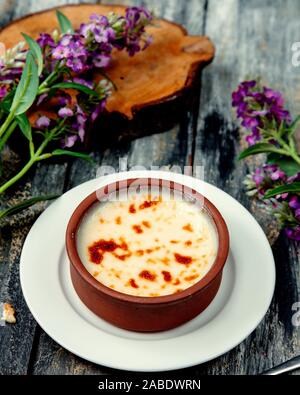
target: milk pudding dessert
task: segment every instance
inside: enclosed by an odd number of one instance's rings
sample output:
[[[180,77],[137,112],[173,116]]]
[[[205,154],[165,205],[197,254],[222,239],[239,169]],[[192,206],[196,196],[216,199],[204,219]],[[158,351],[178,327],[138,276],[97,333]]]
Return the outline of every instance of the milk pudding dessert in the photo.
[[[160,192],[157,196],[142,193],[129,195],[126,200],[117,201],[97,202],[85,214],[78,228],[76,243],[79,256],[86,269],[97,281],[114,290],[126,294],[145,297],[155,297],[173,294],[185,290],[203,278],[213,265],[217,252],[218,247],[217,234],[213,223],[206,211],[194,203],[175,196],[165,198],[164,193]]]

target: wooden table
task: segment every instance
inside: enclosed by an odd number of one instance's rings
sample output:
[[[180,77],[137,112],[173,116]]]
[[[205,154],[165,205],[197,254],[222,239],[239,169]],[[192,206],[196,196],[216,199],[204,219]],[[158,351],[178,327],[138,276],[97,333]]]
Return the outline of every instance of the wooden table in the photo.
[[[184,373],[196,376],[206,374],[257,374],[300,353],[300,327],[292,326],[292,305],[300,300],[300,259],[297,244],[287,240],[283,234],[279,234],[276,224],[263,207],[247,197],[242,182],[247,172],[253,168],[254,160],[239,163],[236,158],[243,144],[240,132],[231,109],[231,93],[240,81],[248,77],[261,75],[264,81],[272,87],[283,91],[287,99],[287,104],[293,115],[300,112],[300,68],[293,67],[291,46],[293,42],[300,41],[300,2],[296,0],[239,0],[145,0],[144,4],[155,9],[157,15],[174,20],[186,26],[191,34],[207,34],[216,45],[217,53],[214,63],[202,73],[202,84],[197,103],[183,118],[180,124],[171,130],[118,145],[93,154],[97,164],[91,165],[79,160],[57,163],[40,163],[7,199],[12,199],[47,193],[61,193],[95,176],[99,165],[110,165],[117,167],[119,157],[127,156],[129,165],[179,165],[192,164],[205,166],[205,179],[230,194],[250,210],[264,229],[271,242],[276,262],[277,278],[275,294],[269,311],[257,329],[240,345],[223,356],[208,363],[187,369]],[[0,374],[92,374],[115,373],[109,369],[89,363],[75,356],[58,345],[39,327],[29,311],[22,296],[18,273],[20,253],[25,237],[37,216],[44,206],[39,206],[15,217],[1,228],[0,263],[0,301],[11,301],[17,312],[17,324],[0,327]],[[15,18],[41,9],[78,1],[51,0],[38,2],[27,0],[0,0],[0,25],[4,24]],[[5,152],[12,166],[18,160],[13,153]],[[141,4],[140,0],[122,1],[118,3]]]

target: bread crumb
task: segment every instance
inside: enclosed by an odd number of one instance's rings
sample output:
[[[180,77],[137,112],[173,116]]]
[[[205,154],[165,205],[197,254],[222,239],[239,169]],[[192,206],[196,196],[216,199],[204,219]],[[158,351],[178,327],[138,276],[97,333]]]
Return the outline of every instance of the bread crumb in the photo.
[[[2,315],[1,320],[11,324],[16,324],[15,311],[12,305],[8,303],[3,303],[2,308]]]

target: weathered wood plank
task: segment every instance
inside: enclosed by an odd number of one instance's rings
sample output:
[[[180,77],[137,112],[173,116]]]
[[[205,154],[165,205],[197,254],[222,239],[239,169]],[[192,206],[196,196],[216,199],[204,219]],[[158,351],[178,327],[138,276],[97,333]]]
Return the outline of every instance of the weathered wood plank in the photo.
[[[293,100],[299,90],[299,71],[292,68],[290,58],[290,47],[292,42],[297,40],[297,32],[300,9],[300,4],[296,1],[280,1],[270,2],[229,0],[221,3],[215,0],[209,0],[205,33],[211,37],[217,48],[217,56],[212,66],[203,73],[201,104],[198,133],[196,143],[195,164],[204,164],[206,180],[224,189],[252,211],[267,233],[271,241],[275,240],[278,234],[276,227],[263,208],[247,198],[242,183],[245,175],[255,164],[253,159],[243,163],[236,163],[237,154],[240,150],[238,125],[233,119],[230,94],[240,80],[261,74],[266,82],[275,88],[284,90],[293,111],[300,111],[299,102]],[[254,333],[235,349],[214,361],[196,368],[197,374],[256,374],[300,353],[300,337],[299,330],[291,325],[292,304],[300,300],[299,287],[299,250],[295,244],[286,240],[282,234],[273,245],[274,256],[276,260],[277,282],[273,303],[267,315]]]

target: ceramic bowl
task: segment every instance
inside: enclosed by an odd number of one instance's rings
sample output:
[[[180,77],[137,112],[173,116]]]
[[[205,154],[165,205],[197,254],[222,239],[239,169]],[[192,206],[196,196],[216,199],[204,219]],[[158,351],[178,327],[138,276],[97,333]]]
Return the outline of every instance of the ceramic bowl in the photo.
[[[195,317],[208,307],[216,295],[221,282],[223,269],[228,255],[229,247],[229,236],[226,224],[222,216],[218,210],[211,202],[196,191],[181,184],[170,181],[168,185],[171,190],[180,191],[184,190],[184,194],[201,203],[215,225],[218,242],[218,248],[215,260],[211,268],[205,276],[195,284],[180,292],[164,296],[148,297],[134,296],[116,291],[98,282],[86,269],[79,257],[76,244],[76,234],[83,217],[94,204],[104,199],[109,192],[127,189],[133,183],[138,183],[142,186],[153,185],[160,186],[165,180],[150,178],[128,179],[105,186],[91,194],[80,203],[73,213],[68,224],[66,234],[66,247],[70,263],[71,277],[74,288],[83,303],[98,316],[114,325],[128,330],[144,332],[150,332],[167,330],[179,326]]]

